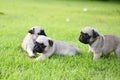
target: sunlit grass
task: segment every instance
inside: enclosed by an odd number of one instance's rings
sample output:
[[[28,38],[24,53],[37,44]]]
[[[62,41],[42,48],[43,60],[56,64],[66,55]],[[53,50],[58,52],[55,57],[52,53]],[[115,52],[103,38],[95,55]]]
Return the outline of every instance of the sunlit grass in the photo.
[[[113,53],[108,57],[104,57],[96,61],[92,60],[93,56],[92,54],[88,54],[88,49],[87,45],[85,45],[79,42],[78,39],[81,29],[85,26],[91,26],[95,28],[102,34],[113,34],[120,37],[120,6],[118,3],[108,2],[90,2],[68,1],[53,1],[25,0],[2,0],[4,1],[0,1],[0,79],[3,80],[119,80],[120,78],[120,60],[116,59]],[[79,47],[83,54],[79,54],[73,57],[67,56],[62,56],[54,55],[49,58],[46,59],[41,61],[35,61],[34,59],[30,59],[27,54],[27,53],[22,50],[21,47],[21,43],[29,28],[30,28],[35,25],[39,25],[42,26],[45,30],[46,34],[50,37],[56,40],[60,40],[68,42]],[[89,10],[86,12],[82,11],[85,7]],[[69,22],[65,22],[68,17],[70,20]]]

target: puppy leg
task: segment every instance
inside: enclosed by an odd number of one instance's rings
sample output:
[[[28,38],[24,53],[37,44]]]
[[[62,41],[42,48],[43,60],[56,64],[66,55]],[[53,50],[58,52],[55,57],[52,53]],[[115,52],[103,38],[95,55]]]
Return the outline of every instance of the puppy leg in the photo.
[[[41,55],[34,60],[38,61],[36,60],[42,60],[51,56],[53,54],[51,53],[44,53],[46,54],[41,53]]]
[[[120,58],[120,45],[115,51],[115,55],[119,60]]]
[[[94,53],[93,61],[94,60],[95,60],[99,59],[102,55],[102,53]]]
[[[92,51],[90,46],[88,46],[89,48],[88,53],[92,53]]]
[[[31,48],[27,48],[27,52],[30,58],[36,57],[35,56]]]

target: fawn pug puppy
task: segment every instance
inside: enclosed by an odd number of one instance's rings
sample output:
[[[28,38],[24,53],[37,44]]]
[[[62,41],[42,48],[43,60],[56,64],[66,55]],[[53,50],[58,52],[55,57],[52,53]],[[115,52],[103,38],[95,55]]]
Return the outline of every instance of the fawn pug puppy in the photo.
[[[95,60],[99,58],[103,55],[106,55],[112,52],[113,50],[114,52],[116,57],[120,59],[120,38],[117,37],[113,35],[101,35],[93,28],[89,27],[85,27],[81,32],[79,39],[79,41],[85,44],[89,44],[89,50],[91,53],[92,51],[94,55],[93,60]]]
[[[25,37],[22,43],[22,49],[26,51],[27,51],[27,52],[30,58],[31,56],[31,58],[34,57],[35,57],[33,50],[35,41],[39,35],[43,35],[46,36],[45,31],[44,33],[44,29],[40,28],[42,27],[36,26],[34,27],[32,27],[28,32],[28,33]]]
[[[48,57],[49,57],[54,54],[64,55],[68,55],[73,56],[77,53],[81,53],[80,52],[79,48],[76,47],[72,45],[65,42],[54,40],[48,37],[44,36],[39,36],[36,40],[34,48],[34,50],[32,51],[37,52],[42,54],[37,58],[35,59],[38,60],[44,59]]]

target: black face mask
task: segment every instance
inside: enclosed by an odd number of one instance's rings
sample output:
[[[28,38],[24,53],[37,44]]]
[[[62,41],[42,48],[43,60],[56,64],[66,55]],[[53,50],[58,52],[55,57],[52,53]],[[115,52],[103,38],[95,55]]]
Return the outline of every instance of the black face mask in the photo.
[[[35,45],[33,50],[34,54],[36,52],[40,53],[44,52],[44,50],[46,46],[42,43],[35,42]]]
[[[89,39],[90,41],[91,36],[90,36],[86,33],[81,32],[81,34],[79,38],[79,41],[85,44],[89,44]]]

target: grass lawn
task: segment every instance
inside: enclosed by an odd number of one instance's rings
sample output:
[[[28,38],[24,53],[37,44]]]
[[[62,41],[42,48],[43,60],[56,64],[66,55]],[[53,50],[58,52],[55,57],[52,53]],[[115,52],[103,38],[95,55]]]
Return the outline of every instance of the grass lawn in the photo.
[[[48,0],[48,1],[44,0],[40,1],[41,0],[0,0],[0,80],[119,80],[120,78],[120,60],[116,59],[113,53],[108,57],[104,57],[96,61],[92,61],[93,55],[88,53],[88,46],[83,44],[78,41],[78,38],[80,34],[81,29],[85,27],[86,26],[91,26],[95,28],[102,34],[113,34],[120,37],[120,3],[116,2],[96,2],[66,1],[62,1],[64,0],[58,1],[56,0],[52,1]],[[30,59],[27,54],[27,53],[22,50],[21,48],[21,44],[23,39],[27,33],[28,29],[35,25],[39,25],[43,27],[44,28],[47,35],[52,38],[56,40],[60,40],[68,42],[77,46],[81,49],[82,53],[77,55],[73,57],[67,56],[62,56],[54,55],[47,59],[40,61],[35,61],[34,59]],[[89,9],[85,12],[83,11],[84,7],[85,8]],[[69,22],[65,22],[68,17],[70,20]]]

